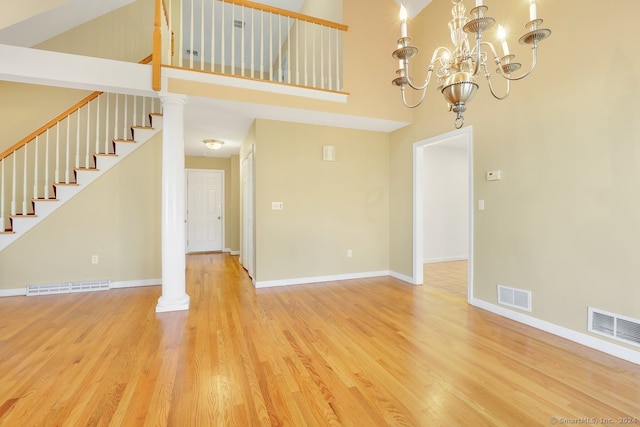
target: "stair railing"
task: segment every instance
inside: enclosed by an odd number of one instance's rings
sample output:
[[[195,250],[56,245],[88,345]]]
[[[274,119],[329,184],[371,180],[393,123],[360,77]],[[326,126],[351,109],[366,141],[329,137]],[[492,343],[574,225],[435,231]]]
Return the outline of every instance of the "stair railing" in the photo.
[[[131,126],[149,126],[148,115],[160,112],[160,103],[158,98],[133,95],[94,92],[77,103],[0,154],[0,232],[8,231],[9,220],[11,216],[33,215],[32,200],[55,200],[54,185],[75,185],[75,170],[96,168],[94,156],[107,155],[114,155],[114,140],[127,141],[131,140]]]
[[[160,55],[160,47],[154,48],[163,59],[162,66],[166,66],[268,81],[334,91],[343,91],[342,68],[342,45],[343,33],[349,28],[345,25],[253,2],[240,0],[187,0],[169,1],[168,11],[164,1],[157,0],[156,5],[164,10],[156,13],[156,31],[162,29],[162,36],[154,36],[154,40],[162,40],[164,52]],[[163,15],[167,17],[167,25],[160,19]],[[174,54],[174,36],[176,45]]]

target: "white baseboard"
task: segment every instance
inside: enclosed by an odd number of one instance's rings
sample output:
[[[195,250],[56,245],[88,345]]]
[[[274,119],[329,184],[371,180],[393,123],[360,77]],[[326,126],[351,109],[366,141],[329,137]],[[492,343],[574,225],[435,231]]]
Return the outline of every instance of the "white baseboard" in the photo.
[[[504,317],[527,325],[569,340],[591,348],[636,364],[640,365],[640,351],[635,350],[612,343],[584,333],[579,332],[518,312],[474,298],[472,298],[470,303],[474,306],[486,310]]]
[[[412,277],[404,275],[405,274],[398,273],[394,271],[389,271],[389,275],[400,280],[404,281],[413,285],[417,285],[414,281]]]
[[[431,263],[447,262],[454,261],[464,261],[468,260],[468,256],[466,255],[462,255],[460,256],[443,257],[433,258],[425,258],[423,262],[426,264]]]
[[[0,289],[0,297],[23,296],[26,296],[27,290],[26,288],[17,288],[15,289]]]
[[[240,251],[239,250],[235,251],[230,249],[231,248],[225,248],[223,251],[223,252],[228,253],[233,256],[239,255],[240,253]]]
[[[111,288],[113,289],[128,288],[149,286],[162,285],[162,279],[147,279],[145,280],[118,281],[111,282]]]
[[[337,275],[321,276],[287,279],[263,281],[256,281],[253,285],[257,288],[262,288],[282,286],[286,286],[333,281],[356,279],[376,277],[387,276],[390,274],[388,270],[378,271],[355,273],[341,274]]]

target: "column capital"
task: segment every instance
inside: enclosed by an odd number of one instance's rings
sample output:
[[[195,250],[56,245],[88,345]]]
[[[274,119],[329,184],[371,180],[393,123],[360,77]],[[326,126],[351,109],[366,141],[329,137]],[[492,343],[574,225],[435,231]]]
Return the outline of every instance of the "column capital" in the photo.
[[[158,94],[163,106],[170,105],[181,106],[185,106],[187,101],[187,95],[169,93],[167,92],[159,92]]]

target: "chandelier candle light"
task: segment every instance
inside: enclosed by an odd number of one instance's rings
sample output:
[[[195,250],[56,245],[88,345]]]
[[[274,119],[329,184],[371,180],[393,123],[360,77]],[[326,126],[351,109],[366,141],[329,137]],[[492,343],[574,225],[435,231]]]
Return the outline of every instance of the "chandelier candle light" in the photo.
[[[459,130],[464,124],[463,114],[466,109],[466,105],[474,96],[479,86],[477,80],[482,69],[492,95],[499,100],[505,99],[510,94],[510,81],[520,80],[529,75],[536,68],[538,43],[551,35],[551,30],[538,28],[544,20],[537,18],[536,0],[529,0],[529,20],[524,27],[528,30],[519,40],[519,44],[532,45],[532,65],[528,71],[518,77],[511,74],[521,68],[521,64],[514,61],[515,55],[511,54],[506,39],[506,32],[502,26],[498,26],[497,35],[503,55],[499,56],[493,44],[482,40],[483,32],[494,25],[495,20],[485,15],[488,10],[487,6],[483,5],[483,0],[475,0],[475,6],[470,12],[471,20],[465,16],[466,10],[462,0],[452,0],[453,6],[452,11],[453,19],[448,23],[453,49],[442,47],[436,48],[429,63],[425,81],[421,86],[414,85],[413,80],[409,73],[409,59],[417,53],[418,49],[410,44],[411,39],[407,34],[407,12],[404,6],[400,7],[401,35],[397,42],[397,48],[393,53],[393,58],[398,60],[397,76],[391,83],[400,87],[403,103],[406,107],[415,108],[423,102],[434,69],[439,84],[438,88],[449,105],[449,109],[457,114],[454,125]],[[491,53],[497,66],[496,73],[506,80],[506,92],[501,96],[496,94],[487,65],[488,54],[483,47]],[[412,105],[407,103],[405,92],[407,86],[422,93],[418,102]],[[471,50],[468,34],[475,34],[476,46]]]

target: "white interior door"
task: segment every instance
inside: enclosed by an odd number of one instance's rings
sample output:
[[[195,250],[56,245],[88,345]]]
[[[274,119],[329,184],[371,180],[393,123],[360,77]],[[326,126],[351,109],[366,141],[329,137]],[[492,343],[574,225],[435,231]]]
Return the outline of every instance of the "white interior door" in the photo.
[[[187,186],[187,210],[186,214],[187,224],[187,253],[197,252],[218,251],[223,250],[223,203],[224,199],[223,188],[224,175],[222,170],[187,170],[186,182]]]
[[[251,148],[246,156],[242,161],[242,237],[241,262],[251,278],[255,278],[254,237],[254,160],[253,149]]]

